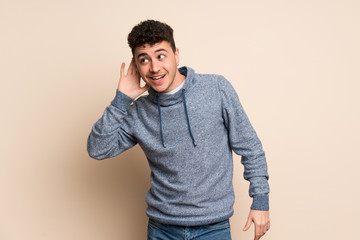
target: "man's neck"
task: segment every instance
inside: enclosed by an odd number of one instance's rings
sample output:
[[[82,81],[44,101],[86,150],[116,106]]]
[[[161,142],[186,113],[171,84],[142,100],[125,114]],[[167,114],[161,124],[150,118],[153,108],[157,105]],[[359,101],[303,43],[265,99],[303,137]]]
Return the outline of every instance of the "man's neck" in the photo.
[[[178,87],[171,91],[166,93],[163,94],[165,95],[170,95],[174,94],[182,89],[182,88],[185,83],[185,78],[180,85]]]

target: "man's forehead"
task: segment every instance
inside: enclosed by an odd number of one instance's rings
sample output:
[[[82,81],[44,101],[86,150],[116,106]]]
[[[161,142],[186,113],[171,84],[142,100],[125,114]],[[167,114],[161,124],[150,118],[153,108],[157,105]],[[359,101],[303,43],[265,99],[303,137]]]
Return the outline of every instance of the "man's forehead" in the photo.
[[[170,43],[166,42],[168,41],[163,41],[150,45],[152,44],[147,44],[147,43],[141,46],[135,48],[135,56],[144,55],[151,53],[155,53],[161,51],[166,51],[168,52],[171,48]]]

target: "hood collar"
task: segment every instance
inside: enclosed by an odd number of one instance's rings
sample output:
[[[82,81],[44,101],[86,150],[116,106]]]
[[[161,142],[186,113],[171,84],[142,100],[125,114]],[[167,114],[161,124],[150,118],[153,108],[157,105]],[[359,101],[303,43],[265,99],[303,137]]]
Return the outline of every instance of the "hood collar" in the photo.
[[[194,76],[194,70],[188,67],[185,66],[178,69],[180,73],[181,74],[185,76],[186,76],[185,81],[185,83],[182,89],[175,93],[170,95],[157,92],[151,88],[149,88],[148,93],[148,97],[152,102],[156,104],[159,102],[160,106],[164,107],[166,106],[170,106],[183,101],[182,93],[185,88],[187,92],[191,87]]]

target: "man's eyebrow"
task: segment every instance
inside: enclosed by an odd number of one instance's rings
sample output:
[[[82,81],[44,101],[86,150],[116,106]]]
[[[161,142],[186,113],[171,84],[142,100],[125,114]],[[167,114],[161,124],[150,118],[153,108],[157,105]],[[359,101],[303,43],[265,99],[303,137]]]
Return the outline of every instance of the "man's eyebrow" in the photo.
[[[167,50],[163,48],[159,48],[161,49],[157,49],[156,48],[155,53],[163,51],[167,52]],[[146,56],[149,54],[145,53],[141,53],[137,55],[137,59],[138,58],[142,56]]]
[[[137,58],[140,58],[138,57],[149,55],[146,53],[141,53],[137,55]]]
[[[162,48],[160,49],[155,50],[155,52],[159,52],[163,51],[167,52],[167,50]]]

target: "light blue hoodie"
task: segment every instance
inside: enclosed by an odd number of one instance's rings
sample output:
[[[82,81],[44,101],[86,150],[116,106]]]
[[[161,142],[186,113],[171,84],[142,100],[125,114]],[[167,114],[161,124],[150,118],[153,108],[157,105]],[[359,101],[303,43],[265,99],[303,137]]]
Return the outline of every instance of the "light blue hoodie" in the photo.
[[[233,177],[233,163],[232,152],[242,156],[241,161],[244,166],[244,178],[250,182],[249,195],[254,199],[251,209],[260,210],[269,210],[269,191],[267,165],[262,145],[249,121],[231,84],[222,75],[196,74],[192,68],[183,67],[178,70],[186,77],[185,84],[181,90],[172,95],[160,94],[149,88],[149,95],[141,97],[135,101],[118,90],[110,106],[106,108],[103,115],[94,125],[88,139],[88,152],[91,157],[98,159],[112,158],[137,144],[142,148],[148,160],[151,171],[151,187],[146,196],[148,207],[146,211],[147,215],[154,220],[166,224],[186,226],[193,226],[209,224],[225,220],[233,215],[234,194],[232,181]]]

